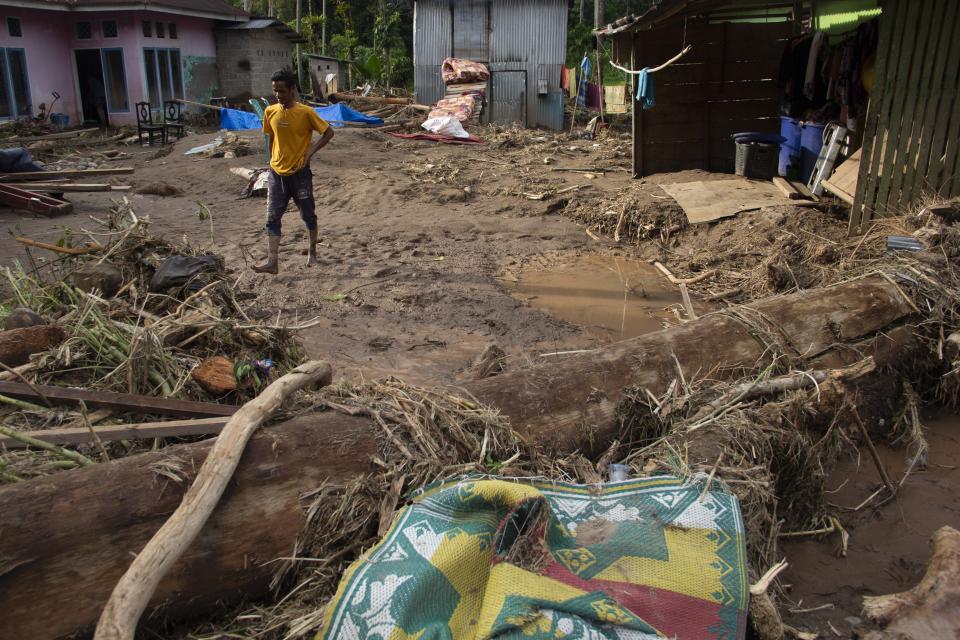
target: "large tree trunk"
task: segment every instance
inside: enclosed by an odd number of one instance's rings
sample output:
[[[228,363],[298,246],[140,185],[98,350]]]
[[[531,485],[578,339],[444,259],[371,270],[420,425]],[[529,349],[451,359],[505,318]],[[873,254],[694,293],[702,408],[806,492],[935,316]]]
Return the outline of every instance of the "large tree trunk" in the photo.
[[[176,508],[210,449],[210,441],[139,455],[83,469],[0,488],[0,602],[5,638],[60,638],[91,626],[96,621],[110,593],[131,560]],[[305,520],[299,496],[326,481],[345,482],[358,474],[376,470],[370,460],[376,450],[375,431],[365,419],[329,412],[301,417],[263,430],[253,437],[222,500],[200,535],[159,587],[150,606],[163,607],[167,617],[188,617],[214,605],[261,594],[275,566],[266,562],[289,555]],[[603,451],[619,432],[614,412],[624,385],[640,385],[662,394],[681,366],[685,376],[729,376],[769,358],[769,347],[731,314],[714,314],[690,323],[567,358],[544,358],[544,364],[463,385],[476,399],[499,408],[519,432],[558,453]],[[862,342],[910,315],[911,309],[892,284],[878,277],[763,301],[741,311],[753,323],[768,323],[811,366],[827,368],[850,363],[849,345]]]

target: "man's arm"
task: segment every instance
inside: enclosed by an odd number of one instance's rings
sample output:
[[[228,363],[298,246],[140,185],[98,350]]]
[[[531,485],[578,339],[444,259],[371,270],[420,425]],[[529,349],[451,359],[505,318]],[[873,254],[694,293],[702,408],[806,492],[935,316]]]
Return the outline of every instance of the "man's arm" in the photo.
[[[316,153],[330,142],[334,135],[333,127],[328,127],[321,136],[312,143],[305,154],[302,166],[304,167],[309,165],[312,158]]]

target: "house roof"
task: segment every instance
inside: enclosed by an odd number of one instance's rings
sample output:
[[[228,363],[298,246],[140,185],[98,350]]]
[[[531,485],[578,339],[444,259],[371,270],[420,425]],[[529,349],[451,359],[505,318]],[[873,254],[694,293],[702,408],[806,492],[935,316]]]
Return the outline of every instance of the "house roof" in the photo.
[[[323,60],[335,61],[339,63],[346,63],[347,60],[325,55],[312,53],[306,53],[305,56],[309,58]]]
[[[646,27],[652,27],[680,16],[702,13],[734,5],[741,8],[764,8],[768,6],[783,6],[783,2],[774,2],[767,0],[659,0],[639,16],[631,15],[623,17],[593,32],[599,36],[609,36]]]
[[[236,21],[248,19],[248,14],[223,0],[14,0],[5,4],[29,8],[65,11],[88,12],[93,11],[116,11],[143,10],[222,20]]]
[[[247,21],[227,26],[222,28],[229,30],[257,30],[261,29],[274,28],[281,32],[291,43],[304,43],[308,40],[286,24],[281,21],[271,17],[256,17]]]

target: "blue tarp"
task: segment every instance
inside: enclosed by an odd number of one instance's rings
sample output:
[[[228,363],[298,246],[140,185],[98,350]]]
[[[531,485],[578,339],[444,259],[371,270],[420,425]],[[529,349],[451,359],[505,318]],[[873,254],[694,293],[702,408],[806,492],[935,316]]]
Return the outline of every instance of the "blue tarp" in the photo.
[[[230,130],[261,129],[262,123],[255,113],[225,108],[220,111],[220,123],[221,129]]]
[[[383,125],[383,120],[378,117],[371,117],[361,112],[357,111],[342,103],[338,103],[325,107],[319,107],[315,109],[319,116],[327,121],[352,122],[366,124],[370,126],[378,126]],[[332,126],[344,126],[336,122],[331,122]]]
[[[376,117],[372,117],[355,110],[344,104],[340,103],[329,106],[314,108],[318,115],[335,127],[342,127],[342,122],[353,122],[376,126],[383,125],[383,119]],[[231,109],[221,109],[220,114],[220,129],[231,130],[258,129],[262,128],[262,122],[255,113]]]

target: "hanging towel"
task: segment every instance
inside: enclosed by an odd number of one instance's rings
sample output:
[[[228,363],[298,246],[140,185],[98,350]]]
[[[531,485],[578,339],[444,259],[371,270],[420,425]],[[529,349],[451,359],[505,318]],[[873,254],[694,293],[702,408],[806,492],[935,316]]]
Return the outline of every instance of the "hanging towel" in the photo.
[[[588,87],[591,69],[591,63],[589,58],[585,56],[580,65],[580,76],[578,80],[578,87],[577,106],[580,108],[587,108],[588,91]]]
[[[649,109],[655,106],[655,102],[653,81],[649,74],[649,68],[643,68],[638,76],[638,87],[636,100],[641,103],[644,109]]]

